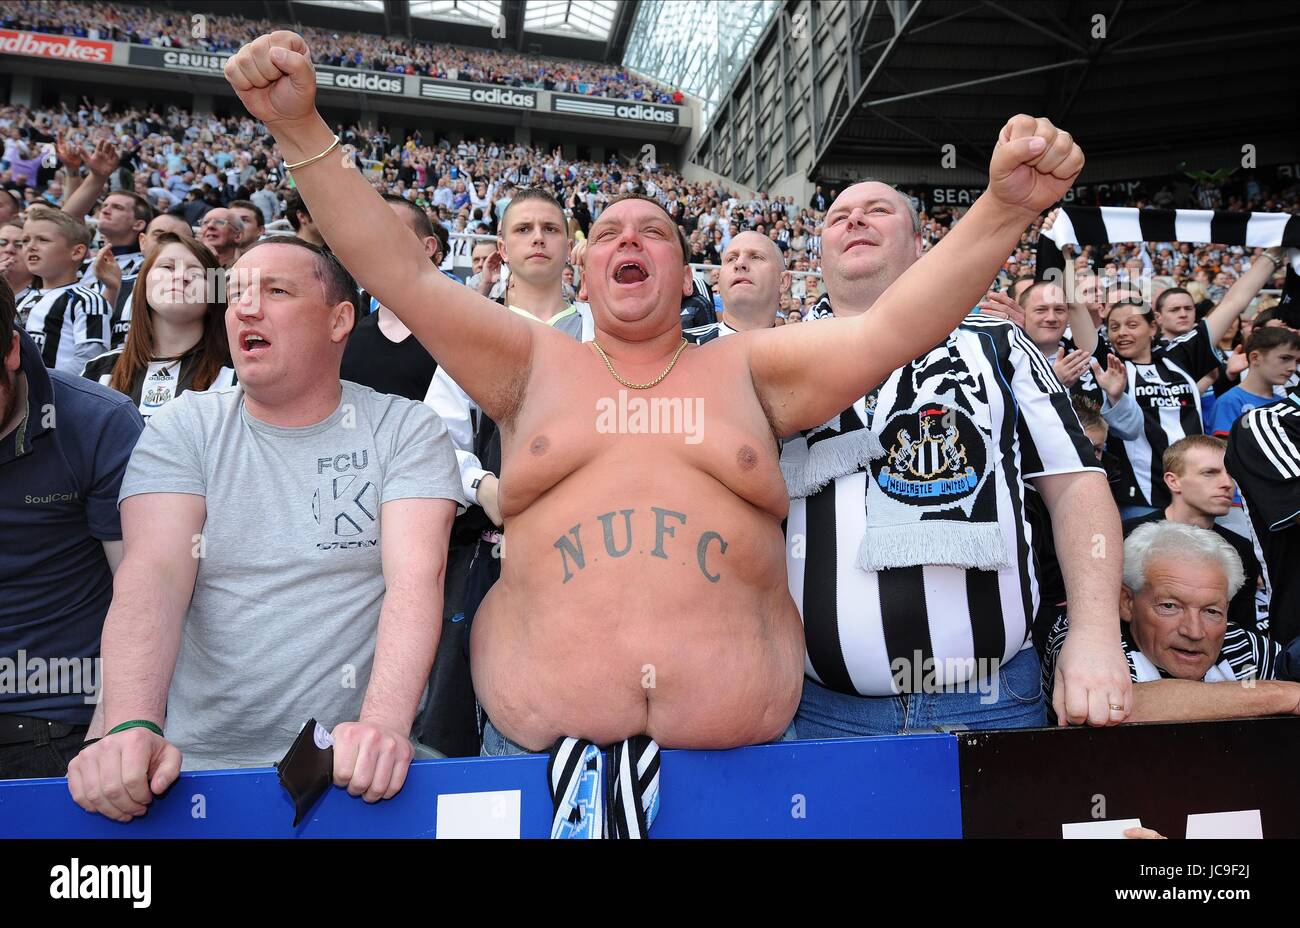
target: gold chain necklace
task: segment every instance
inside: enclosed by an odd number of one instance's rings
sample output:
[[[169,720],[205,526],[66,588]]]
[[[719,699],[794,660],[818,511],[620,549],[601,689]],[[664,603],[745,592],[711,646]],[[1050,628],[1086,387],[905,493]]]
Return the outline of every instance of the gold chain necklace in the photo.
[[[592,343],[604,361],[607,368],[616,381],[627,388],[637,390],[644,390],[655,386],[664,380],[675,366],[681,354],[689,344],[687,339],[683,337],[682,341],[672,359],[662,373],[651,381],[643,384],[631,383],[620,376],[614,368],[610,359],[598,342],[593,339]]]

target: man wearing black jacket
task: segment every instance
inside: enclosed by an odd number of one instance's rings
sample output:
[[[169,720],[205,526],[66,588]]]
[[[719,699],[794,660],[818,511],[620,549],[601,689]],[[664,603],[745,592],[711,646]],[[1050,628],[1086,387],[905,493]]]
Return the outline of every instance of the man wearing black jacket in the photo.
[[[61,685],[9,687],[0,693],[0,779],[63,776],[85,737],[101,689],[98,663],[101,628],[112,596],[113,574],[122,556],[122,528],[117,506],[118,490],[143,423],[130,398],[67,372],[47,369],[33,340],[15,328],[16,306],[8,283],[0,276],[0,535],[10,543],[0,546],[0,660],[7,660],[25,678],[30,672],[43,681],[46,667],[68,666]]]
[[[342,361],[341,378],[370,387],[378,392],[399,395],[418,402],[424,399],[437,367],[436,361],[394,314],[363,292],[357,321],[349,338]],[[443,259],[443,247],[425,211],[412,202],[394,195],[386,195],[384,199],[420,241],[431,261],[437,266]]]

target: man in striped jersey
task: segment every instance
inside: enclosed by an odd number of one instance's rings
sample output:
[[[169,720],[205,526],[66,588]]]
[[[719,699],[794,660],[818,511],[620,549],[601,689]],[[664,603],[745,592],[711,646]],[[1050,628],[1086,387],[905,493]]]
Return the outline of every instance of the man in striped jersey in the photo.
[[[29,271],[42,280],[42,287],[29,292],[18,308],[19,316],[26,318],[26,330],[38,347],[47,366],[77,376],[88,361],[109,349],[111,308],[100,293],[80,284],[79,268],[88,251],[91,237],[87,227],[61,211],[38,205],[29,210],[23,233],[27,243],[23,252]]]
[[[1206,529],[1171,521],[1139,525],[1124,543],[1124,580],[1118,606],[1123,623],[1123,651],[1133,683],[1133,711],[1128,721],[1183,721],[1249,717],[1300,713],[1300,641],[1289,649],[1227,621],[1229,602],[1246,580],[1240,557],[1227,541]],[[1068,629],[1068,619],[1062,614],[1051,631],[1045,661],[1048,681]]]
[[[1266,591],[1269,596],[1269,632],[1272,640],[1285,645],[1300,637],[1300,527],[1300,393],[1292,391],[1284,402],[1249,410],[1232,426],[1225,460],[1229,474],[1237,481],[1251,525],[1257,555],[1262,565]]]
[[[773,327],[781,293],[790,285],[790,274],[782,269],[784,264],[779,250],[772,241],[756,232],[746,231],[734,237],[724,253],[718,279],[718,286],[724,309],[724,318],[711,324],[685,329],[684,336],[694,344],[703,344],[714,339],[739,332]]]
[[[1099,365],[1107,365],[1112,351],[1123,362],[1127,378],[1126,392],[1137,404],[1142,415],[1142,429],[1128,438],[1113,433],[1108,448],[1120,463],[1125,480],[1118,497],[1124,519],[1135,518],[1168,505],[1171,499],[1159,467],[1165,449],[1183,437],[1203,433],[1200,392],[1196,381],[1218,370],[1220,362],[1213,346],[1245,308],[1266,279],[1263,268],[1274,266],[1268,261],[1262,261],[1235,284],[1223,300],[1190,331],[1165,344],[1157,342],[1154,314],[1148,304],[1130,296],[1113,305],[1106,319],[1109,345],[1099,341],[1093,355]]]
[[[136,277],[144,259],[141,247],[140,237],[156,213],[143,196],[127,191],[115,191],[106,197],[97,215],[99,233],[114,255],[124,281]],[[92,267],[87,269],[81,281],[84,286],[100,286]]]
[[[1109,544],[1119,549],[1119,522],[1103,472],[1048,361],[1017,325],[972,314],[945,341],[892,373],[879,388],[822,425],[786,443],[781,464],[792,500],[786,535],[789,586],[804,619],[808,674],[796,725],[801,738],[877,735],[937,726],[998,727],[1045,725],[1039,664],[1029,636],[1041,595],[1032,529],[1025,515],[1026,481],[1032,480],[1049,510],[1075,631],[1057,664],[1058,717],[1073,723],[1116,724],[1130,712],[1130,686],[1118,651],[1119,631],[1113,607],[1119,589],[1119,558],[1095,555]],[[812,316],[854,317],[870,311],[876,301],[923,253],[919,219],[905,198],[886,184],[867,182],[845,189],[826,215],[823,268],[828,292]]]
[[[98,215],[98,231],[111,250],[121,275],[120,287],[113,296],[113,311],[111,337],[111,348],[124,346],[130,322],[129,301],[137,275],[145,257],[141,238],[156,213],[143,196],[127,191],[117,191],[106,196]],[[93,259],[84,269],[80,285],[106,295],[106,285],[97,275]]]

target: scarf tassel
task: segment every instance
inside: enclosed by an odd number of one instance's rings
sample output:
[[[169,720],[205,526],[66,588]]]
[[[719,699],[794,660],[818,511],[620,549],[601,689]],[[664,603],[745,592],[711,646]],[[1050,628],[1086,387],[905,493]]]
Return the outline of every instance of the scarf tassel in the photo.
[[[864,428],[852,432],[833,436],[811,444],[804,459],[782,463],[782,471],[790,498],[803,498],[813,495],[839,477],[856,472],[873,460],[885,456],[885,451],[877,435]]]
[[[860,542],[856,564],[862,570],[875,571],[912,566],[920,564],[996,571],[1011,567],[998,523],[971,523],[943,520],[889,525],[871,525]]]

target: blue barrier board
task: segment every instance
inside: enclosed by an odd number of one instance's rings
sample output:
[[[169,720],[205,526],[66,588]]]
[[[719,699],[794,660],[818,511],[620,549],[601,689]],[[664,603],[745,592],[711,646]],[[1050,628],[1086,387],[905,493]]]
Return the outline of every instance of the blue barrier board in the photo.
[[[548,837],[551,813],[544,754],[512,757],[414,761],[402,792],[392,800],[369,805],[333,787],[299,828],[292,827],[293,806],[272,768],[186,773],[143,817],[125,825],[85,812],[72,802],[64,779],[0,781],[0,838],[431,838],[441,835],[514,834],[528,838]],[[661,774],[661,809],[650,834],[656,838],[718,837],[723,838],[960,837],[962,833],[957,739],[949,734],[778,743],[725,751],[663,751]]]

